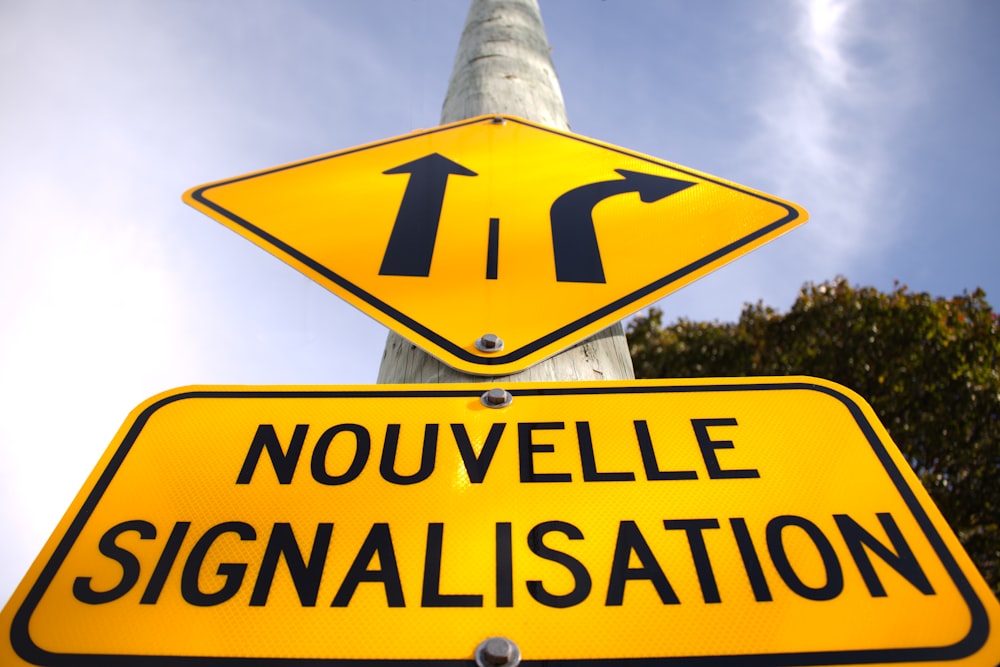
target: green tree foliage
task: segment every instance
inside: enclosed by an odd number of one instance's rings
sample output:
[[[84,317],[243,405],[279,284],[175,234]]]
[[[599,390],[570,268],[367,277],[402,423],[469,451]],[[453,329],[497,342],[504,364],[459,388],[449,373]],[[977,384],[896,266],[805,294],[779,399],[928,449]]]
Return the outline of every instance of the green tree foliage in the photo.
[[[830,282],[804,285],[789,312],[784,315],[760,303],[746,306],[737,323],[701,323],[683,319],[664,327],[661,312],[655,309],[631,322],[627,333],[638,378],[779,375],[805,374],[831,380],[855,390],[871,404],[995,592],[1000,593],[1000,319],[987,302],[983,290],[948,298],[934,298],[899,285],[889,294],[870,287],[852,287],[843,277]]]

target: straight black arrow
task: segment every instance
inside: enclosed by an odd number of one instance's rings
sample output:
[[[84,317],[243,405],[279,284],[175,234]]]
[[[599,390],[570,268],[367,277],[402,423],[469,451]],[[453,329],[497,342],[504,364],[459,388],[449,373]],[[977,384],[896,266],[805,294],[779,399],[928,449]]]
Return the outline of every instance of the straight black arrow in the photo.
[[[379,271],[379,275],[413,276],[425,277],[429,274],[447,181],[450,175],[477,176],[475,172],[437,153],[433,153],[383,172],[387,174],[409,173],[410,177],[404,193]]]
[[[643,203],[651,203],[681,191],[696,183],[621,169],[615,169],[624,178],[587,184],[566,192],[555,201],[550,210],[551,229],[557,282],[606,283],[592,215],[593,207],[608,197],[636,191]]]

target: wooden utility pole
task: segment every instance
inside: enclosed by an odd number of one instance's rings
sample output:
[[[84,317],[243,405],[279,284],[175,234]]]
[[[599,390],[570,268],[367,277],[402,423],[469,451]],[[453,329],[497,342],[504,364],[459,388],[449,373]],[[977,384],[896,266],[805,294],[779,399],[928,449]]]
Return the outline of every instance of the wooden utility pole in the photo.
[[[441,116],[442,124],[487,114],[508,114],[563,130],[569,129],[564,102],[551,58],[537,0],[472,0],[459,46]],[[618,380],[635,378],[622,325],[617,323],[582,342],[540,363],[513,375],[489,378],[467,374],[451,368],[390,330],[378,376],[378,383],[436,383],[440,382]]]

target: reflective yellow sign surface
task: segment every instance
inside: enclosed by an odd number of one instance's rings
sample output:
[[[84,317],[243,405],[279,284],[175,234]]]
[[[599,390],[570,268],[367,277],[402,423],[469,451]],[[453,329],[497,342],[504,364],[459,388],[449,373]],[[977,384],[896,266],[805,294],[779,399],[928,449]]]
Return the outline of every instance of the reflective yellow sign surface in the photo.
[[[473,119],[193,188],[184,200],[295,267],[379,321],[461,371],[498,376],[525,368],[622,318],[807,220],[805,211],[795,205],[715,177],[600,142],[517,119],[490,116]],[[475,343],[488,333],[500,336],[503,349],[480,349]]]
[[[3,665],[188,665],[191,658],[255,658],[260,665],[307,665],[331,660],[456,661],[469,665],[476,645],[488,636],[504,636],[518,644],[525,661],[636,660],[638,664],[808,664],[998,664],[1000,606],[866,404],[842,387],[811,378],[760,379],[513,385],[508,407],[487,408],[472,385],[291,388],[187,388],[154,397],[131,415],[1,616]]]

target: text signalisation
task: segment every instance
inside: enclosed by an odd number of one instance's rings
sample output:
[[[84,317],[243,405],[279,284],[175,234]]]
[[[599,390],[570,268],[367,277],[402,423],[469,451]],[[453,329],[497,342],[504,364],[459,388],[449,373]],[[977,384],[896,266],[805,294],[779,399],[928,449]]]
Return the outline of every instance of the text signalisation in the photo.
[[[303,272],[355,306],[455,368],[473,374],[500,375],[524,369],[594,333],[804,222],[808,215],[798,206],[705,174],[580,136],[510,117],[488,115],[193,188],[184,200]]]
[[[1000,606],[867,404],[827,380],[792,378],[514,385],[510,404],[492,408],[471,385],[301,388],[188,388],[155,397],[134,411],[4,611],[0,665],[189,665],[255,659],[254,665],[363,664],[470,664],[476,646],[487,637],[504,636],[519,646],[524,663],[575,664],[579,659],[641,665],[926,664],[996,665],[1000,658]]]

